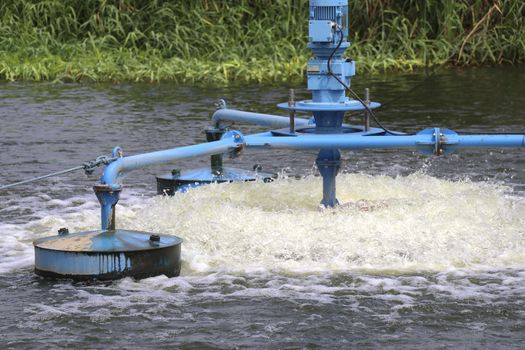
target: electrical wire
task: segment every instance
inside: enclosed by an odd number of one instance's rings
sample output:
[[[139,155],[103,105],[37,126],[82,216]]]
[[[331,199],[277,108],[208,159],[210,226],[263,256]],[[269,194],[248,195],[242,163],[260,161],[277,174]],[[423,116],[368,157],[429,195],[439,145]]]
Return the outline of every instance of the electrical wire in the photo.
[[[344,34],[340,26],[336,23],[336,28],[340,35],[339,41],[335,49],[331,53],[327,62],[328,73],[333,77],[347,90],[348,90],[353,97],[362,104],[366,111],[372,118],[377,125],[386,133],[396,136],[401,136],[414,135],[414,133],[400,133],[394,132],[385,127],[381,124],[373,111],[368,106],[351,87],[347,85],[338,77],[332,72],[331,62],[335,54],[342,44],[344,38]],[[427,77],[407,91],[401,97],[405,96],[418,88],[435,75],[437,71],[441,68],[457,53],[455,52],[440,65]],[[525,132],[509,133],[493,133],[480,133],[487,135],[495,134],[504,135],[523,135]],[[468,135],[477,133],[463,132],[457,132],[459,134]],[[384,107],[395,100],[391,100],[381,106]],[[399,98],[394,99],[399,101]]]
[[[331,63],[333,57],[337,51],[341,46],[344,38],[344,34],[340,26],[336,24],[336,28],[340,35],[340,39],[337,45],[334,49],[329,56],[327,63],[328,73],[333,77],[348,91],[349,91],[353,98],[360,102],[362,104],[366,111],[372,118],[377,125],[386,133],[396,136],[405,136],[408,134],[394,132],[390,130],[384,126],[379,121],[372,109],[370,109],[366,102],[361,99],[358,94],[333,73]]]

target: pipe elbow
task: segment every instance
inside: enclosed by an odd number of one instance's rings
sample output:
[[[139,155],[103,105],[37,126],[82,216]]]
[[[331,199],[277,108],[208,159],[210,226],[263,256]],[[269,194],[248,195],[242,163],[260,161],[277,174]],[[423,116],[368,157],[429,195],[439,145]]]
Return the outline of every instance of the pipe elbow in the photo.
[[[123,168],[123,158],[119,158],[105,167],[101,179],[101,184],[117,189],[121,187],[118,183],[118,179]]]
[[[217,114],[219,111],[218,109],[217,112],[216,110],[212,116],[211,121],[211,123],[212,127],[217,128],[219,128],[220,119],[217,115]]]
[[[221,128],[221,121],[225,120],[224,119],[224,114],[225,108],[220,108],[222,109],[217,109],[213,114],[211,119],[211,123],[212,127],[219,129]]]

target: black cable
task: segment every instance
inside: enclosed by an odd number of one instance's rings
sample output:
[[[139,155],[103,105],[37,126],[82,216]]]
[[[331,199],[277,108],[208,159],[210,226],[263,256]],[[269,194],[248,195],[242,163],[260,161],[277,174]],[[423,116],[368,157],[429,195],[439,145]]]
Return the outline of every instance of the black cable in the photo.
[[[336,28],[341,36],[335,49],[331,53],[327,62],[328,73],[333,77],[347,90],[351,93],[354,98],[362,104],[365,109],[372,117],[375,123],[384,131],[394,136],[400,136],[415,135],[415,133],[399,133],[391,131],[381,124],[375,114],[351,87],[347,85],[332,72],[331,61],[336,52],[342,44],[344,38],[344,34],[340,27],[336,23]],[[389,101],[385,104],[382,104],[383,107],[405,96],[409,93],[414,91],[421,86],[427,81],[434,77],[434,76],[442,67],[446,65],[449,61],[457,52],[455,50],[445,61],[436,68],[434,70],[431,74],[397,98]],[[476,134],[482,134],[489,135],[493,134],[498,135],[523,135],[525,132],[521,133],[520,132],[514,133],[496,133],[488,132],[482,133],[460,132],[456,132],[463,135]]]
[[[376,124],[386,133],[396,136],[402,136],[408,134],[402,134],[395,132],[391,131],[385,127],[381,124],[373,111],[368,106],[359,96],[356,92],[347,85],[332,72],[331,61],[334,55],[342,44],[344,38],[344,34],[337,24],[336,27],[340,35],[339,41],[335,49],[331,53],[328,59],[327,63],[328,73],[338,81],[345,89],[349,91],[354,98],[362,104],[365,109],[370,115]]]

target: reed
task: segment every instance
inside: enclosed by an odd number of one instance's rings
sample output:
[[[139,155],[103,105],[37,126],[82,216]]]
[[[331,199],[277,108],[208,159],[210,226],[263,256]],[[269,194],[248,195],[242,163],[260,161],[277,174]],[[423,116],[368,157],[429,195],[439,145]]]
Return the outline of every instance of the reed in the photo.
[[[305,44],[307,0],[199,0],[191,1],[143,0],[1,0],[0,5],[0,79],[9,80],[113,81],[168,81],[225,84],[232,82],[279,82],[304,79],[304,68],[310,54]],[[346,54],[357,61],[359,72],[378,72],[389,70],[407,70],[446,63],[457,65],[478,65],[522,62],[525,57],[525,2],[519,0],[350,0],[351,35],[353,44]]]

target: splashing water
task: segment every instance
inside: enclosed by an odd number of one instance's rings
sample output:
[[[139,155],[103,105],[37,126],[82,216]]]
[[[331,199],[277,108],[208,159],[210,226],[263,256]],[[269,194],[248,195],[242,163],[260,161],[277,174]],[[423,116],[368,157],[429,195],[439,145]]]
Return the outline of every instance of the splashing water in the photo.
[[[467,181],[453,182],[417,173],[406,177],[343,175],[338,177],[338,197],[342,203],[359,201],[369,203],[369,207],[351,206],[321,211],[318,204],[321,191],[321,178],[309,177],[300,180],[282,179],[273,183],[241,183],[205,186],[171,198],[156,197],[145,208],[119,213],[121,226],[138,230],[175,234],[184,238],[183,251],[185,273],[215,270],[277,270],[299,272],[356,269],[387,270],[438,270],[454,267],[521,265],[525,261],[524,222],[525,206],[522,199],[509,195],[507,187]]]
[[[525,204],[522,198],[513,195],[508,187],[485,183],[474,183],[467,180],[454,182],[417,173],[404,177],[375,176],[343,174],[338,177],[338,196],[341,203],[359,203],[332,209],[321,209],[318,205],[322,186],[320,178],[312,176],[297,180],[283,178],[271,183],[238,183],[204,186],[173,197],[136,198],[124,198],[117,212],[117,225],[122,228],[177,235],[183,238],[183,274],[187,275],[221,271],[269,271],[298,273],[320,271],[341,271],[355,269],[374,271],[396,271],[441,270],[450,268],[503,267],[525,263]],[[99,214],[96,203],[87,203],[80,212],[71,212],[58,219],[51,215],[19,227],[4,225],[4,229],[15,232],[0,242],[3,262],[0,267],[3,272],[32,264],[32,239],[54,233],[58,227],[66,225],[73,231],[89,230],[97,227]]]

